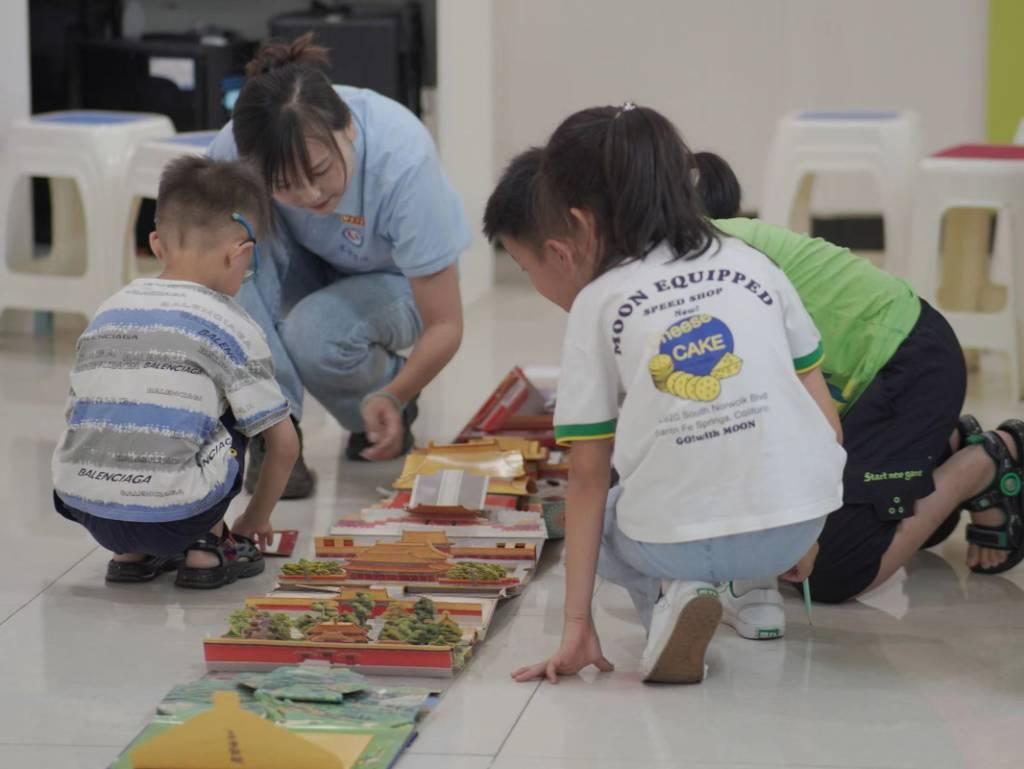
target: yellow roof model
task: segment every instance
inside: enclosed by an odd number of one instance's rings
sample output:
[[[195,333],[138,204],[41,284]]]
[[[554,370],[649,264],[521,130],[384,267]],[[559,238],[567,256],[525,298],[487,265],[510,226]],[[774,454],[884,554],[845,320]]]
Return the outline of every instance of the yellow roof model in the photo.
[[[428,448],[413,451],[406,458],[402,474],[394,485],[396,489],[405,490],[412,489],[417,475],[430,475],[448,470],[462,470],[470,474],[489,478],[488,491],[493,494],[527,495],[529,481],[526,477],[525,462],[522,451],[515,450],[503,451],[494,439],[477,443],[446,445],[431,444]]]

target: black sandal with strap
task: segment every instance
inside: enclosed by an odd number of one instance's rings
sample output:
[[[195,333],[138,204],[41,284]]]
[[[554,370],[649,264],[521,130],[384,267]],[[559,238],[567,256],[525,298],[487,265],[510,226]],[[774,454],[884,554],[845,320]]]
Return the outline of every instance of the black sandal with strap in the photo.
[[[197,539],[187,550],[203,551],[218,556],[219,566],[204,568],[183,566],[179,569],[175,584],[180,587],[195,589],[215,589],[234,582],[238,579],[256,576],[264,571],[265,563],[261,554],[253,541],[240,535],[233,535],[229,533],[227,537],[220,537],[212,533],[208,533]]]
[[[972,440],[984,433],[981,425],[977,418],[969,414],[964,414],[959,417],[956,429],[959,437],[959,450],[971,444]]]
[[[130,562],[117,561],[112,559],[108,564],[106,576],[106,581],[116,583],[139,583],[150,582],[166,572],[179,569],[183,561],[183,556],[157,556],[149,555],[140,561]]]
[[[1022,507],[1022,467],[1020,457],[1024,457],[1024,423],[1019,420],[1007,420],[997,428],[1010,434],[1016,443],[1018,459],[1014,460],[1002,439],[994,431],[971,436],[967,442],[982,447],[996,465],[995,477],[988,488],[964,504],[963,508],[971,512],[980,512],[995,509],[1002,510],[1004,521],[995,526],[972,524],[967,525],[966,537],[968,542],[983,548],[1006,551],[1009,555],[1004,562],[993,568],[971,567],[975,573],[990,575],[1002,573],[1014,567],[1024,559],[1024,511]]]

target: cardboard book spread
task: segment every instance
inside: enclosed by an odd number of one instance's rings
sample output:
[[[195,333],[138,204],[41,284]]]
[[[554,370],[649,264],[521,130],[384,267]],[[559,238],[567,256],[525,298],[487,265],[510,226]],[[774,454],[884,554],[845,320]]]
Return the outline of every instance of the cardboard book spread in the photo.
[[[377,598],[370,592],[357,591],[347,603],[329,600],[278,606],[273,613],[252,603],[230,614],[228,631],[221,636],[204,639],[204,654],[208,670],[214,671],[262,670],[309,660],[318,660],[350,667],[360,672],[387,675],[453,676],[464,666],[480,636],[476,623],[460,624],[460,617],[440,609],[431,598],[420,596],[413,603],[387,600],[379,612]]]
[[[436,695],[427,688],[377,688],[347,669],[307,663],[301,666],[277,669],[266,675],[211,676],[200,681],[175,687],[158,706],[156,716],[113,765],[112,769],[200,769],[284,767],[342,767],[346,769],[389,769],[415,736],[417,722],[436,702]]]

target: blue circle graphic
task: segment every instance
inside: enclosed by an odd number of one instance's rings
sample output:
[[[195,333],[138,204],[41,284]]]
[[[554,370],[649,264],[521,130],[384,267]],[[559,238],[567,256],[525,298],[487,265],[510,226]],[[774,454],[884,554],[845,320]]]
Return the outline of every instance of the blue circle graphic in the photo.
[[[679,320],[667,329],[659,348],[659,352],[670,357],[673,363],[673,370],[687,373],[697,376],[708,376],[724,355],[733,351],[734,347],[733,335],[727,325],[719,319],[706,315],[701,315]]]

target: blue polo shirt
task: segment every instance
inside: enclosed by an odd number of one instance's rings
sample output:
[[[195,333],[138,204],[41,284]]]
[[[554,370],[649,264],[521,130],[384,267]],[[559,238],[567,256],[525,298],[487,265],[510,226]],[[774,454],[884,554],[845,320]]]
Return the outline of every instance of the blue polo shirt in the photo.
[[[456,262],[461,252],[468,248],[471,238],[460,199],[445,177],[431,136],[421,122],[404,106],[373,91],[337,85],[334,89],[350,108],[357,131],[348,187],[333,215],[324,216],[275,202],[275,210],[285,235],[344,273],[393,272],[412,278],[434,275]],[[230,121],[219,133],[208,150],[210,156],[221,161],[238,158]]]

